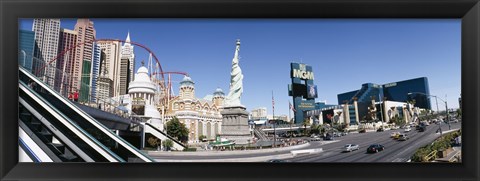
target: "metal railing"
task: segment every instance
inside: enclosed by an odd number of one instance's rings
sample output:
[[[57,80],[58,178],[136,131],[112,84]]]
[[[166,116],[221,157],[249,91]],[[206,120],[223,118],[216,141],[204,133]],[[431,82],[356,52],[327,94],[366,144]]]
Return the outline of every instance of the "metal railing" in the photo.
[[[138,124],[141,122],[145,122],[141,117],[130,111],[124,109],[123,105],[117,101],[109,97],[107,98],[103,98],[92,94],[92,85],[88,85],[74,77],[63,71],[65,67],[61,69],[50,65],[46,63],[46,61],[30,55],[26,55],[22,52],[25,50],[20,50],[19,54],[24,55],[22,63],[18,65],[25,68],[25,58],[32,58],[32,68],[31,73],[44,82],[44,83],[64,97],[83,105],[98,109],[131,120],[133,124]],[[81,91],[80,93],[84,95],[78,95],[78,100],[76,101],[72,98],[68,97],[73,95],[70,93],[77,91],[77,92],[82,90],[88,90],[88,94],[86,96]],[[75,81],[80,83],[80,89],[71,85]],[[48,76],[48,71],[52,71],[50,70],[55,70],[54,77]],[[45,70],[38,70],[39,67],[45,67]]]
[[[436,150],[434,150],[427,155],[423,157],[423,161],[426,162],[432,161],[435,160],[437,156],[437,152],[439,151]]]

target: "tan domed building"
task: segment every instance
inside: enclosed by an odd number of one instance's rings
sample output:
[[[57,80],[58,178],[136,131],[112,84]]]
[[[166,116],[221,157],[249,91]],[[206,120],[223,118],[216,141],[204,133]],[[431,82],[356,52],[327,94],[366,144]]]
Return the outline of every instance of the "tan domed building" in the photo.
[[[217,88],[210,100],[196,98],[195,93],[195,84],[189,76],[185,76],[181,82],[180,81],[179,95],[171,100],[166,111],[165,118],[166,122],[170,121],[174,116],[178,118],[180,122],[184,123],[189,131],[189,138],[188,143],[195,143],[199,142],[199,138],[202,134],[208,139],[215,139],[216,135],[221,133],[222,119],[220,112],[225,99],[225,95],[222,90]]]

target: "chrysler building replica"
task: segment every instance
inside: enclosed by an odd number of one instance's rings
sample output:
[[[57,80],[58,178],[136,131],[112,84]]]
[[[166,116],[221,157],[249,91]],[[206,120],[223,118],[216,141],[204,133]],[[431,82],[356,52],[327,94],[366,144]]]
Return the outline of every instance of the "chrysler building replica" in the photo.
[[[252,138],[249,130],[248,119],[248,113],[245,108],[241,103],[240,99],[243,92],[243,75],[239,63],[240,40],[236,40],[236,47],[233,60],[232,61],[231,79],[229,92],[226,98],[224,106],[221,112],[223,118],[222,125],[221,138],[225,138],[234,141],[238,145],[244,145],[249,143]]]

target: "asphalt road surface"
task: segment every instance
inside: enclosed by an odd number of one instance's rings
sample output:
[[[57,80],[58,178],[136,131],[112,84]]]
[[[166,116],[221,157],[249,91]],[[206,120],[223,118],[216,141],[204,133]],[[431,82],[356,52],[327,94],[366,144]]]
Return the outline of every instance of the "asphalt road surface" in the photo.
[[[293,162],[404,162],[408,161],[418,148],[431,143],[440,136],[440,133],[436,133],[439,127],[437,124],[430,124],[425,132],[419,132],[414,129],[406,133],[410,139],[403,141],[395,140],[389,136],[392,132],[396,131],[403,133],[404,129],[390,130],[382,132],[375,132],[354,134],[350,134],[343,137],[335,138],[342,141],[324,145],[322,147],[324,151],[320,153],[300,156],[295,157],[287,160]],[[385,150],[375,153],[367,153],[366,150],[371,144],[380,144],[385,146]],[[351,144],[359,144],[359,150],[344,153],[342,149],[345,144]],[[451,130],[460,128],[462,123],[451,123]],[[442,132],[448,131],[448,125],[442,124]]]
[[[404,129],[390,130],[382,132],[353,133],[340,137],[335,137],[335,141],[311,141],[310,145],[300,149],[311,149],[322,148],[323,152],[304,155],[299,155],[285,160],[292,162],[404,162],[408,161],[418,148],[431,143],[441,135],[435,132],[438,130],[439,126],[435,124],[430,124],[425,132],[419,132],[414,128],[409,132],[406,133],[410,139],[403,141],[395,140],[389,136],[394,130],[404,134]],[[292,150],[280,150],[274,152],[239,154],[227,154],[217,155],[213,151],[211,155],[177,155],[173,154],[167,155],[150,155],[155,159],[184,160],[226,159],[236,158],[236,159],[267,156],[287,154]],[[385,150],[377,153],[366,153],[367,147],[372,144],[381,144],[385,146]],[[355,144],[359,145],[359,150],[348,152],[343,152],[343,146],[347,144]],[[457,129],[461,129],[461,123],[451,123],[451,130]],[[442,124],[442,132],[448,131],[448,124]]]

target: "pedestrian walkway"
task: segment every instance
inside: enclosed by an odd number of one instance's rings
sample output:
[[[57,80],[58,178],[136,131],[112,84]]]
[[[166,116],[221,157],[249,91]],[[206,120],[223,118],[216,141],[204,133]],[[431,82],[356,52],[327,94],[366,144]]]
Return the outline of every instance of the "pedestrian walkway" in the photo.
[[[280,160],[287,159],[295,157],[290,153],[286,153],[288,154],[273,155],[267,156],[253,157],[243,158],[219,159],[203,159],[187,160],[167,159],[155,159],[156,162],[264,162],[268,160],[275,159],[282,159]]]
[[[177,159],[173,157],[168,159],[155,159],[156,161],[161,162],[262,162],[273,159],[287,159],[292,158],[296,155],[291,153],[292,151],[301,150],[310,146],[311,146],[310,142],[304,144],[287,147],[277,148],[264,149],[254,150],[245,150],[223,151],[213,151],[191,152],[172,152],[152,151],[148,151],[148,155],[153,157],[160,156],[208,156],[216,155],[214,156],[237,155],[244,155],[248,157],[236,158],[232,158],[210,159]],[[271,155],[265,156],[261,156],[249,157],[248,154],[255,154],[257,153],[272,153]],[[323,145],[337,142],[340,140],[335,140],[331,141],[320,141],[320,145]],[[321,150],[321,148],[317,148],[314,150]],[[280,153],[280,152],[290,151],[285,153]]]
[[[452,129],[450,130],[442,131],[442,134],[450,133],[451,132],[459,130],[460,129]],[[440,132],[435,133],[438,134],[440,134]]]
[[[438,158],[433,162],[461,162],[461,147],[459,146],[455,146],[457,147],[453,147],[453,151],[447,154],[447,156],[443,158]]]
[[[153,156],[165,156],[170,155],[174,156],[187,155],[204,156],[211,155],[239,155],[261,153],[269,153],[269,152],[273,153],[283,151],[287,151],[291,150],[304,148],[310,146],[310,143],[307,143],[298,145],[293,146],[276,148],[261,149],[251,150],[243,150],[221,151],[214,150],[210,151],[206,151],[186,152],[176,152],[154,151],[147,151],[148,155]]]

